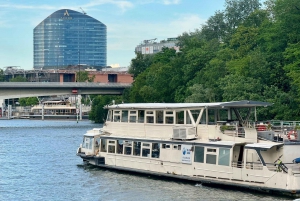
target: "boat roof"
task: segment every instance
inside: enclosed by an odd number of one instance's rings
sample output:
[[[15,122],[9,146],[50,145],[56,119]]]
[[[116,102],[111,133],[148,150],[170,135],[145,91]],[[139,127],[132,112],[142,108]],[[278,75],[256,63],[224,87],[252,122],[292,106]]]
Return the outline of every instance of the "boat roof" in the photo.
[[[254,144],[249,144],[245,145],[245,148],[252,149],[258,149],[256,148],[261,149],[270,149],[275,146],[279,146],[277,145],[281,146],[284,144],[282,143],[252,143]]]
[[[220,102],[208,103],[129,103],[113,105],[109,105],[104,108],[111,109],[168,109],[189,108],[201,108],[205,107],[212,108],[232,108],[237,107],[235,108],[240,108],[259,107],[257,106],[266,107],[272,105],[272,103],[257,101],[244,100],[242,101]]]

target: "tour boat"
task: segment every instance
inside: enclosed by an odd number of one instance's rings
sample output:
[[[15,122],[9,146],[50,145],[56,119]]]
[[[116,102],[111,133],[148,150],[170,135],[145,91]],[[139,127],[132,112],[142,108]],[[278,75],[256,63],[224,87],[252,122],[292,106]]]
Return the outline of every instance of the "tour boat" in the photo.
[[[91,164],[96,166],[156,175],[190,180],[200,182],[204,184],[218,184],[252,189],[272,193],[278,193],[296,197],[300,197],[300,165],[298,159],[283,163],[286,158],[285,143],[259,138],[258,133],[270,136],[264,132],[273,133],[269,128],[262,131],[258,129],[256,114],[256,107],[267,107],[273,105],[267,102],[251,101],[241,101],[206,103],[140,103],[116,104],[104,106],[108,111],[107,119],[102,128],[93,129],[84,134],[82,143],[77,151],[77,155],[81,157],[85,163]],[[297,153],[300,157],[299,147]]]

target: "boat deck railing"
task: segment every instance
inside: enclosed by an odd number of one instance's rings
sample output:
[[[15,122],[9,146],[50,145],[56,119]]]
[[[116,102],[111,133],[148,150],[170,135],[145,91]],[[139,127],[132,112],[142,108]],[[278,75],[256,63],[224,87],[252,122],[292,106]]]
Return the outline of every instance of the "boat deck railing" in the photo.
[[[261,170],[263,169],[263,164],[259,162],[246,162],[246,169]]]
[[[235,161],[237,162],[233,161],[232,162],[232,167],[239,168],[243,168],[244,166],[242,161]]]
[[[228,136],[243,138],[245,138],[245,132],[244,127],[240,127],[236,124],[237,125],[224,125],[220,127],[221,130],[223,134],[224,134]]]
[[[261,163],[257,162],[246,162],[246,169],[261,170],[263,169],[263,165]],[[232,161],[232,167],[239,168],[244,168],[244,164],[243,161]]]

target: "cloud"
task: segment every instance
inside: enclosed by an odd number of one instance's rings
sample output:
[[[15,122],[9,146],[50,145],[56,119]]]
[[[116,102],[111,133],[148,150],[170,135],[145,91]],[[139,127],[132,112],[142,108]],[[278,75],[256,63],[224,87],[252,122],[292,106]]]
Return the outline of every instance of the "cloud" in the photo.
[[[56,8],[57,7],[47,5],[33,6],[26,5],[14,4],[0,4],[0,7],[5,8],[20,9],[35,9],[48,10],[52,10]]]
[[[110,4],[114,5],[118,7],[124,12],[129,9],[135,6],[131,3],[131,2],[123,0],[93,0],[88,3],[83,5],[82,6],[82,7],[87,8],[99,6],[99,5]]]
[[[179,4],[181,0],[163,0],[163,4],[168,5],[175,4]]]
[[[85,4],[76,6],[71,6],[70,8],[70,5],[66,6],[60,6],[42,5],[32,5],[12,4],[0,4],[0,8],[20,9],[28,10],[30,9],[49,10],[54,10],[68,7],[67,8],[71,9],[73,8],[78,9],[78,7],[89,8],[98,7],[96,6],[107,4],[111,4],[116,6],[120,8],[123,12],[133,7],[134,6],[130,1],[122,0],[91,0],[91,1]]]
[[[185,32],[192,32],[201,27],[201,25],[205,23],[206,19],[201,19],[198,15],[194,14],[185,14],[181,15],[177,15],[176,19],[169,21],[142,22],[138,21],[133,22],[124,26],[124,23],[120,22],[110,23],[107,33],[108,39],[108,50],[128,50],[134,51],[134,48],[144,40],[147,39],[158,38],[158,41],[161,40],[178,36]]]

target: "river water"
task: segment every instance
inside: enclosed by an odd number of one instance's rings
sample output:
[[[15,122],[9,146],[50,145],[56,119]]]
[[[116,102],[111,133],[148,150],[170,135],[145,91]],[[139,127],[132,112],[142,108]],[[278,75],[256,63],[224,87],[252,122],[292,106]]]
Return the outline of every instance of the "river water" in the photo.
[[[68,201],[73,200],[77,201],[116,200],[134,201],[144,200],[215,200],[294,200],[289,198],[261,194],[231,188],[227,189],[204,186],[196,183],[177,180],[168,180],[161,178],[124,172],[102,169],[84,165],[79,157],[76,156],[76,150],[82,140],[82,135],[88,130],[102,125],[92,123],[89,121],[81,121],[77,123],[73,121],[9,120],[0,120],[0,200],[59,200]]]

